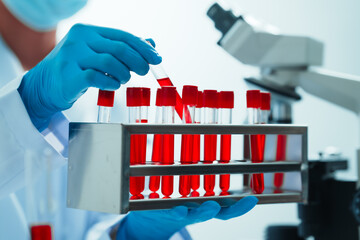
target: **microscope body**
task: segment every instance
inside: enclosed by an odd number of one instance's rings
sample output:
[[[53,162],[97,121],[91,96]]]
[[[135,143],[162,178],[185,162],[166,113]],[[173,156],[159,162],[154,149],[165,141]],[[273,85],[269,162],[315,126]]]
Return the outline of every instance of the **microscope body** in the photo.
[[[262,24],[249,17],[241,16],[237,17],[230,10],[226,11],[216,3],[208,10],[207,14],[214,22],[217,29],[223,34],[218,43],[225,51],[242,63],[260,68],[260,76],[245,78],[245,81],[259,88],[272,92],[272,111],[270,123],[292,123],[292,103],[301,99],[301,96],[296,93],[296,88],[300,87],[309,93],[349,110],[360,116],[360,77],[317,68],[323,64],[323,43],[309,37],[284,35],[279,33],[274,27]],[[270,226],[267,230],[267,239],[303,239],[312,236],[316,239],[360,239],[360,233],[358,225],[360,221],[360,190],[356,190],[359,185],[359,181],[340,181],[335,179],[334,172],[338,170],[343,170],[347,168],[347,161],[343,159],[336,160],[323,160],[309,161],[309,195],[308,204],[298,204],[298,214],[302,224],[298,226]],[[360,167],[360,147],[357,151],[358,165]]]

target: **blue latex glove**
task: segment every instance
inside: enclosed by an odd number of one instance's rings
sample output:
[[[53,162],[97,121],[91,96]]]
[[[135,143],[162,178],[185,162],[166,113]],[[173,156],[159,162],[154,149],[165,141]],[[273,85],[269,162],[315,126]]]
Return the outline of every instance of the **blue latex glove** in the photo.
[[[121,224],[118,231],[117,238],[118,240],[123,239],[155,239],[159,240],[164,239],[169,239],[172,235],[188,225],[203,222],[215,218],[226,220],[240,216],[248,212],[255,206],[258,201],[257,197],[249,196],[240,200],[229,207],[223,208],[215,201],[209,201],[205,202],[196,208],[190,209],[184,206],[179,206],[169,210],[157,210],[132,212],[128,214]]]
[[[95,87],[105,90],[115,90],[119,88],[121,84],[125,84],[130,78],[130,70],[140,75],[145,75],[149,70],[149,64],[159,64],[162,60],[154,48],[144,40],[124,31],[107,28],[77,24],[71,28],[71,29],[61,42],[55,47],[51,53],[25,75],[18,90],[30,117],[33,123],[40,131],[47,127],[52,116],[57,112],[70,108],[77,99],[90,87]]]

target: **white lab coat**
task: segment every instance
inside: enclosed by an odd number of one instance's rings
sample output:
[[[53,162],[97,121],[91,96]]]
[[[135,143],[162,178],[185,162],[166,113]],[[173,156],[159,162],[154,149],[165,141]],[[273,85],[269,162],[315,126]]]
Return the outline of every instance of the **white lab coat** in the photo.
[[[52,223],[56,240],[63,239],[109,239],[108,234],[112,226],[118,222],[122,216],[66,208],[66,160],[65,156],[67,145],[68,121],[61,113],[54,116],[48,128],[41,133],[33,126],[17,90],[23,75],[23,70],[17,58],[6,45],[0,35],[0,239],[29,239],[29,224],[35,221],[48,221]],[[29,156],[30,150],[33,161],[31,167],[32,184],[26,183],[25,175],[26,167],[25,156]],[[47,189],[45,184],[50,181],[52,188],[52,206],[48,212],[45,206]],[[47,166],[43,160],[45,148],[51,156],[51,165],[53,169],[50,178],[46,173]],[[183,234],[175,234],[172,238],[188,238],[187,232],[182,230]],[[33,202],[29,201],[29,191],[33,196]]]

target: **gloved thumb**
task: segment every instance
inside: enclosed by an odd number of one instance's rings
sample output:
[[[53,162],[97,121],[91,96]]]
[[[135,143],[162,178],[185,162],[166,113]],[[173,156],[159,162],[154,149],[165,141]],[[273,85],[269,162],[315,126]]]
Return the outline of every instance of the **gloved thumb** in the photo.
[[[151,47],[154,47],[155,49],[156,45],[153,39],[152,38],[148,38],[145,40],[153,46]]]

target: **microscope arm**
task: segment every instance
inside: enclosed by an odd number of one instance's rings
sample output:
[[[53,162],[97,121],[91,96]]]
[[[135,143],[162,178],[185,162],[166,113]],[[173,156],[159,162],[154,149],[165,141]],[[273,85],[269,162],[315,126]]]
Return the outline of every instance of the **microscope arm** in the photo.
[[[359,115],[360,111],[360,77],[351,75],[333,72],[326,70],[315,68],[309,68],[307,71],[299,72],[297,82],[298,86],[299,86],[309,93],[316,96],[340,106],[344,108],[352,111]]]

